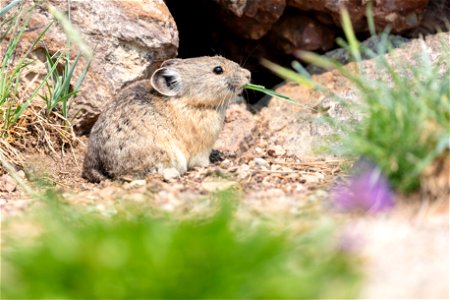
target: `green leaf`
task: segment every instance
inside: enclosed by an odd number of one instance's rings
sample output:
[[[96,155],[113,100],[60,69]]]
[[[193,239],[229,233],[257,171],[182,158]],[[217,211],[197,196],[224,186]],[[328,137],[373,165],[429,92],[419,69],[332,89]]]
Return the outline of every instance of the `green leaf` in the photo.
[[[350,51],[353,57],[357,62],[361,62],[361,54],[359,48],[360,46],[358,41],[354,33],[353,27],[351,21],[351,19],[347,10],[343,9],[342,11],[341,9],[341,15],[342,27],[344,31],[346,37],[349,43]]]
[[[0,10],[0,18],[10,10],[14,7],[18,5],[18,3],[19,5],[21,0],[13,0],[12,2],[7,5],[7,6]]]
[[[262,59],[261,64],[279,76],[283,78],[294,82],[300,84],[304,85],[310,88],[317,88],[318,84],[313,81],[308,77],[300,74],[294,71],[280,66],[265,59]]]
[[[269,89],[268,89],[261,85],[257,85],[248,83],[243,87],[246,89],[252,90],[264,93],[268,95],[273,96],[291,103],[298,106],[302,106],[305,107],[305,105],[301,105],[303,104],[297,102],[291,98],[289,97]]]

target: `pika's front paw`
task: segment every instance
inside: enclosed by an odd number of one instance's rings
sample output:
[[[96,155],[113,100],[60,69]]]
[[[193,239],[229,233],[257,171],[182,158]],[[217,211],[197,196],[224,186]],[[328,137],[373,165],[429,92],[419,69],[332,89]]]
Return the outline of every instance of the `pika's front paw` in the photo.
[[[167,168],[163,170],[162,173],[163,178],[168,181],[179,178],[181,176],[179,171],[175,168]]]
[[[209,157],[209,153],[203,153],[192,157],[189,162],[189,168],[197,167],[197,166],[201,167],[205,167],[209,165],[210,163]]]

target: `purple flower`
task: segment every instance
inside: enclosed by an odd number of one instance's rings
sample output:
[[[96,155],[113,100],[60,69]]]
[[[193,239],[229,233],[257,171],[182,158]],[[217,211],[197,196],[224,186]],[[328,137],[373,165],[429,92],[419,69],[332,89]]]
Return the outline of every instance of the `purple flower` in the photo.
[[[383,175],[380,169],[375,164],[365,159],[361,159],[355,165],[355,171],[347,184],[341,184],[332,189],[331,194],[334,204],[340,211],[351,212],[360,212],[375,213],[385,211],[391,209],[394,205],[393,196],[387,180]]]

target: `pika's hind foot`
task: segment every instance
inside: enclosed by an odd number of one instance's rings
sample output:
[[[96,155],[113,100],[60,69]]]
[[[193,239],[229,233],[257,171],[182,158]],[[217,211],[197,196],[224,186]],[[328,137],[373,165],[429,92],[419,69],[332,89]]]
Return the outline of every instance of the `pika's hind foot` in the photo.
[[[104,180],[109,179],[110,179],[99,171],[95,169],[84,169],[82,173],[82,177],[87,180],[94,183],[98,183]]]

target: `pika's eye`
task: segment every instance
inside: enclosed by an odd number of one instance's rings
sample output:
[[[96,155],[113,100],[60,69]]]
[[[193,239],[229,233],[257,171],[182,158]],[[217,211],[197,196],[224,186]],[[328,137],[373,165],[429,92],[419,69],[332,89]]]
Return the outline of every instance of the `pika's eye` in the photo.
[[[218,75],[223,73],[224,71],[222,67],[220,66],[215,66],[217,67],[214,67],[213,71],[215,74],[219,74]]]

